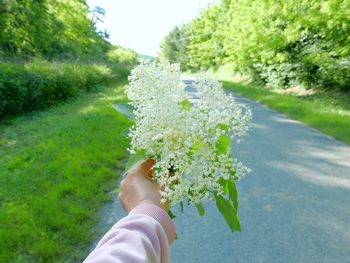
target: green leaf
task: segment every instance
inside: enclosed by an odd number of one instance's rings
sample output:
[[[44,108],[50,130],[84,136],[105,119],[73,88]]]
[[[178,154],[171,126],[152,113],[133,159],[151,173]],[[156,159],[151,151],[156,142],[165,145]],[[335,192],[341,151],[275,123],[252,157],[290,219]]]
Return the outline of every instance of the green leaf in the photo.
[[[222,187],[225,194],[228,194],[229,192],[228,185],[227,181],[228,183],[228,181],[222,178],[219,178],[219,182],[218,180],[219,183]]]
[[[199,203],[195,204],[195,205],[200,216],[204,216],[205,214],[205,210],[204,206],[200,203]]]
[[[180,210],[182,214],[184,210],[184,205],[182,200],[180,203]]]
[[[239,220],[236,209],[231,205],[230,201],[225,199],[225,198],[220,195],[215,195],[216,203],[218,209],[224,218],[231,231],[241,231],[240,223]]]
[[[129,128],[126,128],[122,130],[120,134],[121,135],[124,137],[128,138]]]
[[[187,99],[181,102],[182,108],[183,109],[187,111],[190,111],[190,107],[191,109],[190,105],[190,101]]]
[[[191,146],[190,152],[193,153],[197,152],[200,148],[201,148],[206,144],[202,141],[199,141],[195,143]]]
[[[139,150],[129,158],[125,168],[126,173],[127,172],[149,159],[149,156],[147,156],[145,151],[143,150]]]
[[[134,108],[130,105],[126,103],[117,103],[119,104],[114,104],[113,107],[115,109],[121,114],[126,117],[130,120],[135,121],[135,118],[133,112]]]
[[[222,130],[225,130],[223,131],[228,132],[229,126],[223,124],[219,124],[218,127],[219,128]]]
[[[238,195],[236,187],[234,180],[230,179],[232,180],[229,180],[227,184],[228,186],[229,192],[229,196],[231,200],[233,203],[234,207],[237,212],[238,208],[238,203],[237,199]]]
[[[168,210],[168,214],[170,217],[172,219],[176,218],[176,217],[170,209]]]
[[[221,135],[218,141],[216,147],[218,155],[219,154],[227,153],[231,148],[232,144],[229,138],[225,135]]]

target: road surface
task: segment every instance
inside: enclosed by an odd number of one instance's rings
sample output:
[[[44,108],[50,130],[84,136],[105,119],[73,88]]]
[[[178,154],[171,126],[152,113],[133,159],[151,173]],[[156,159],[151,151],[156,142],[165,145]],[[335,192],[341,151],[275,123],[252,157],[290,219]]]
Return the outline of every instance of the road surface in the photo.
[[[178,207],[174,209],[177,216],[175,222],[179,238],[172,247],[172,258],[174,263],[222,262],[350,262],[350,147],[300,123],[250,100],[236,96],[237,102],[249,105],[253,113],[253,128],[246,139],[239,145],[233,147],[233,154],[253,171],[237,184],[239,195],[239,213],[243,232],[232,234],[213,203],[206,204],[206,215],[200,218],[193,207],[187,207],[182,215]],[[101,209],[101,218],[105,219],[100,226],[102,232],[107,230],[115,221],[125,215],[116,199]],[[186,80],[188,93],[193,95],[192,80]]]

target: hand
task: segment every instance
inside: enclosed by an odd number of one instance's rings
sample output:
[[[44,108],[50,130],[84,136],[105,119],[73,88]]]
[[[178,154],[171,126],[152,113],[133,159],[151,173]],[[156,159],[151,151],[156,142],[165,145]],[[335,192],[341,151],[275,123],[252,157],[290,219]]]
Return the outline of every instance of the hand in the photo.
[[[135,207],[139,205],[144,203],[157,205],[167,211],[167,205],[160,204],[161,197],[160,193],[161,187],[156,183],[152,181],[151,177],[150,170],[154,164],[154,160],[148,160],[129,172],[127,176],[121,181],[120,188],[119,199],[122,205],[124,210],[128,213]]]

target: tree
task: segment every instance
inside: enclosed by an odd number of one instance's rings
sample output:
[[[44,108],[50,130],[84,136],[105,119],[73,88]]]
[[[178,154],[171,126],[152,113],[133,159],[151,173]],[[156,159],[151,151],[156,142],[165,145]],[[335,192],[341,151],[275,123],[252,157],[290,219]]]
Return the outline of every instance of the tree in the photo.
[[[295,85],[299,85],[307,87],[314,86],[338,88],[350,90],[350,17],[348,13],[350,6],[350,0],[327,0],[323,1],[313,0],[289,1],[261,0],[258,5],[255,0],[222,0],[221,5],[213,5],[202,11],[199,16],[186,25],[186,33],[187,37],[186,52],[188,59],[188,67],[197,70],[203,68],[215,68],[225,63],[232,64],[234,71],[250,75],[254,79],[279,87]],[[168,44],[167,49],[177,50]],[[174,51],[167,50],[168,55]]]
[[[188,37],[186,31],[187,29],[185,25],[179,27],[177,26],[172,30],[169,33],[164,39],[161,45],[162,51],[161,50],[161,55],[173,63],[177,63],[181,64],[182,68],[183,69],[187,69],[188,65],[187,47],[188,41]]]
[[[200,13],[199,17],[191,21],[191,22],[188,26],[188,30],[189,40],[188,47],[189,67],[193,69],[207,68],[212,67],[216,67],[220,65],[224,56],[223,49],[223,44],[221,40],[222,36],[219,30],[221,23],[224,24],[221,18],[222,12],[222,8],[217,5],[211,5],[208,9],[204,10]]]
[[[111,45],[103,38],[107,36],[97,32],[94,23],[88,16],[88,7],[85,1],[79,0],[5,0],[0,2],[0,48],[2,56],[13,56],[13,55],[25,57],[30,56],[42,56],[50,58],[87,58],[91,57],[98,58],[102,58]],[[101,9],[98,9],[99,14],[103,13]]]

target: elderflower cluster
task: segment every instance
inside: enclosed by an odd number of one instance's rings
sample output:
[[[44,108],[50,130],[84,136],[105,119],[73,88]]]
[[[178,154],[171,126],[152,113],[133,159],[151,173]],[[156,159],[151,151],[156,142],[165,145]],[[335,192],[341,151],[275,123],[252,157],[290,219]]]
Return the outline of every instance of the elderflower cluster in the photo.
[[[171,206],[186,199],[191,203],[199,203],[212,198],[212,192],[223,194],[223,189],[219,182],[220,177],[226,179],[233,178],[237,180],[246,174],[250,170],[233,158],[230,153],[230,148],[219,151],[221,141],[225,135],[233,142],[237,142],[249,130],[251,119],[251,113],[249,109],[242,105],[236,103],[233,97],[224,93],[221,84],[217,81],[205,79],[202,75],[195,81],[196,95],[196,100],[190,104],[185,90],[185,86],[181,78],[181,73],[179,65],[164,61],[159,63],[144,61],[133,70],[129,78],[130,84],[126,91],[131,105],[134,107],[135,125],[130,129],[131,146],[129,150],[132,153],[142,150],[146,152],[148,156],[156,161],[153,170],[153,177],[162,187],[162,202],[168,201]]]

